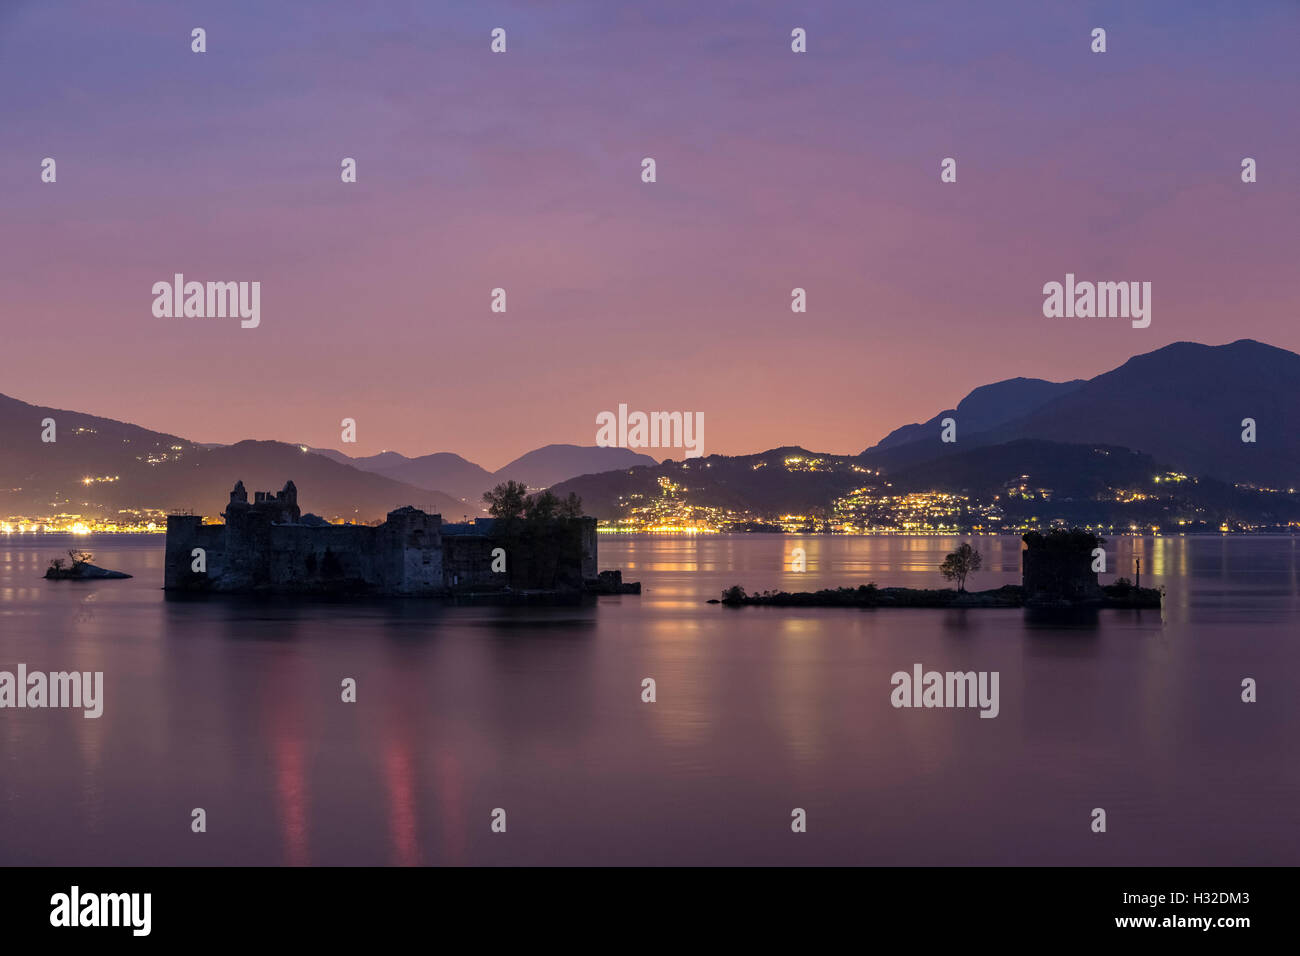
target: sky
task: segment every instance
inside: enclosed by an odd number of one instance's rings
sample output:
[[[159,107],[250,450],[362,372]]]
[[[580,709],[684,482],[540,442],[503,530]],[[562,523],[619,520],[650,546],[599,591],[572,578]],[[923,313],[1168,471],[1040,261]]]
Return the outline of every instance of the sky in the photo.
[[[1296,282],[1300,234],[1300,2],[886,3],[838,2],[244,2],[0,0],[0,392],[31,403],[94,413],[209,443],[272,438],[362,454],[456,452],[492,470],[546,442],[595,443],[597,414],[618,409],[703,413],[706,454],[745,454],[783,445],[856,454],[899,425],[927,419],[980,385],[1010,377],[1088,378],[1176,340],[1222,344],[1245,336],[1300,351]],[[1082,280],[1152,282],[1152,322],[1043,317],[1043,285],[1070,272]],[[245,330],[236,319],[155,317],[151,287],[179,272],[196,281],[260,281],[261,325]],[[342,158],[357,159],[357,183],[340,182]],[[808,53],[790,51],[792,28],[806,29]],[[1258,182],[1241,182],[1242,157],[1257,160]],[[791,312],[792,288],[806,288],[808,312]],[[957,160],[957,182],[939,182],[943,158]],[[489,51],[494,27],[506,29],[507,53]],[[1107,29],[1107,52],[1091,53],[1093,28]],[[356,420],[356,444],[341,443],[341,419]],[[206,29],[207,52],[191,52],[192,28]],[[43,158],[57,160],[57,182],[41,182]],[[641,182],[642,158],[656,160],[657,182]],[[489,310],[496,287],[508,294],[505,314]]]

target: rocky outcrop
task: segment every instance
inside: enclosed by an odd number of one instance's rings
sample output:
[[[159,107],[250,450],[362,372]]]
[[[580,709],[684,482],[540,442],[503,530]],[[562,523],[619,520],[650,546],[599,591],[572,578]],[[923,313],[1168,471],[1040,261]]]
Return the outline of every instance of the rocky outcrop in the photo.
[[[50,566],[43,577],[50,580],[88,580],[127,579],[133,576],[129,574],[106,569],[87,563],[81,563],[66,567]]]

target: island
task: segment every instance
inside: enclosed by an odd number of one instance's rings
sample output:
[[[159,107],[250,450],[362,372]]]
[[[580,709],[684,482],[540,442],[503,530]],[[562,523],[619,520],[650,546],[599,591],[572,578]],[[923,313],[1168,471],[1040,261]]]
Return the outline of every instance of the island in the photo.
[[[640,583],[623,581],[620,571],[598,571],[596,519],[582,514],[580,498],[559,499],[547,490],[531,495],[523,484],[509,480],[483,495],[491,516],[462,523],[444,523],[440,516],[408,505],[389,512],[385,521],[376,525],[333,524],[300,509],[296,485],[290,480],[280,492],[254,492],[252,502],[241,480],[235,484],[220,523],[208,523],[198,514],[168,515],[164,572],[164,590],[180,592],[293,594],[306,596],[437,597],[477,603],[544,603],[575,600],[588,595],[640,594]]]
[[[1095,567],[1104,539],[1083,529],[1053,529],[1047,532],[1029,532],[1021,537],[1026,546],[1022,553],[1022,584],[981,591],[966,591],[966,577],[980,568],[983,558],[966,542],[947,557],[939,569],[945,577],[958,583],[956,588],[938,589],[879,587],[873,582],[853,587],[844,587],[808,592],[763,591],[752,595],[736,584],[708,602],[733,607],[749,605],[791,607],[1021,608],[1161,608],[1163,599],[1163,588],[1142,588],[1122,576],[1109,585],[1100,585]]]
[[[69,550],[67,559],[61,558],[52,559],[43,577],[50,580],[90,580],[129,579],[132,575],[99,567],[90,563],[93,555],[85,551]]]

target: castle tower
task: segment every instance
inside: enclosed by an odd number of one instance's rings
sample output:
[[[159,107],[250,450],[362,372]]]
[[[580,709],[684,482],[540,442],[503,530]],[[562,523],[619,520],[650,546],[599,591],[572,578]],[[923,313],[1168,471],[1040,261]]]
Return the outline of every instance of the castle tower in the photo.
[[[238,480],[231,493],[227,511],[221,516],[228,519],[231,513],[248,509],[248,495],[242,480]]]
[[[281,492],[277,496],[280,502],[283,514],[293,523],[297,523],[301,517],[301,512],[297,503],[297,489],[293,481],[289,480]]]

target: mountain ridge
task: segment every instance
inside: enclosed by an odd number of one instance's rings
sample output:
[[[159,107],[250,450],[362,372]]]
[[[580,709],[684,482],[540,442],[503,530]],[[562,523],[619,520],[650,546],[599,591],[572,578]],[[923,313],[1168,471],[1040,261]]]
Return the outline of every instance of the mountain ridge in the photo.
[[[655,497],[666,484],[693,489],[707,506],[741,510],[823,508],[856,485],[898,477],[902,485],[925,479],[961,487],[961,468],[969,479],[1020,469],[1024,460],[1044,474],[1060,474],[1049,459],[1052,448],[1089,471],[1093,485],[1132,480],[1132,468],[1121,474],[1117,462],[1163,469],[1207,480],[1285,490],[1300,485],[1300,355],[1247,338],[1222,345],[1176,342],[1136,356],[1090,379],[1056,383],[1024,376],[974,388],[953,410],[895,430],[857,456],[819,454],[791,445],[742,456],[716,456],[661,463],[629,449],[553,444],[532,450],[492,473],[454,453],[440,452],[412,459],[393,451],[354,459],[339,451],[256,440],[213,446],[87,413],[37,406],[0,394],[0,511],[10,515],[121,511],[184,506],[216,514],[236,479],[261,490],[276,490],[292,477],[302,489],[304,507],[323,516],[372,520],[401,505],[414,504],[457,518],[481,513],[480,493],[507,478],[581,495],[599,517],[613,517],[629,496]],[[949,414],[956,419],[956,442],[941,442],[940,424]],[[42,421],[56,419],[57,442],[41,442]],[[1246,419],[1254,419],[1258,441],[1241,441]],[[1088,452],[1104,448],[1121,452],[1109,463]],[[430,488],[430,478],[441,476],[455,491]]]
[[[983,429],[956,415],[956,442],[942,442],[939,425],[942,412],[919,430],[905,433],[908,440],[872,446],[863,452],[863,459],[889,469],[905,468],[975,446],[1032,438],[1068,443],[1115,445],[1146,453],[1172,466],[1220,480],[1294,486],[1300,481],[1300,354],[1246,338],[1216,346],[1180,341],[1131,357],[1120,365],[1024,409],[1024,413]],[[1243,420],[1249,418],[1256,422],[1257,442],[1242,442]]]

